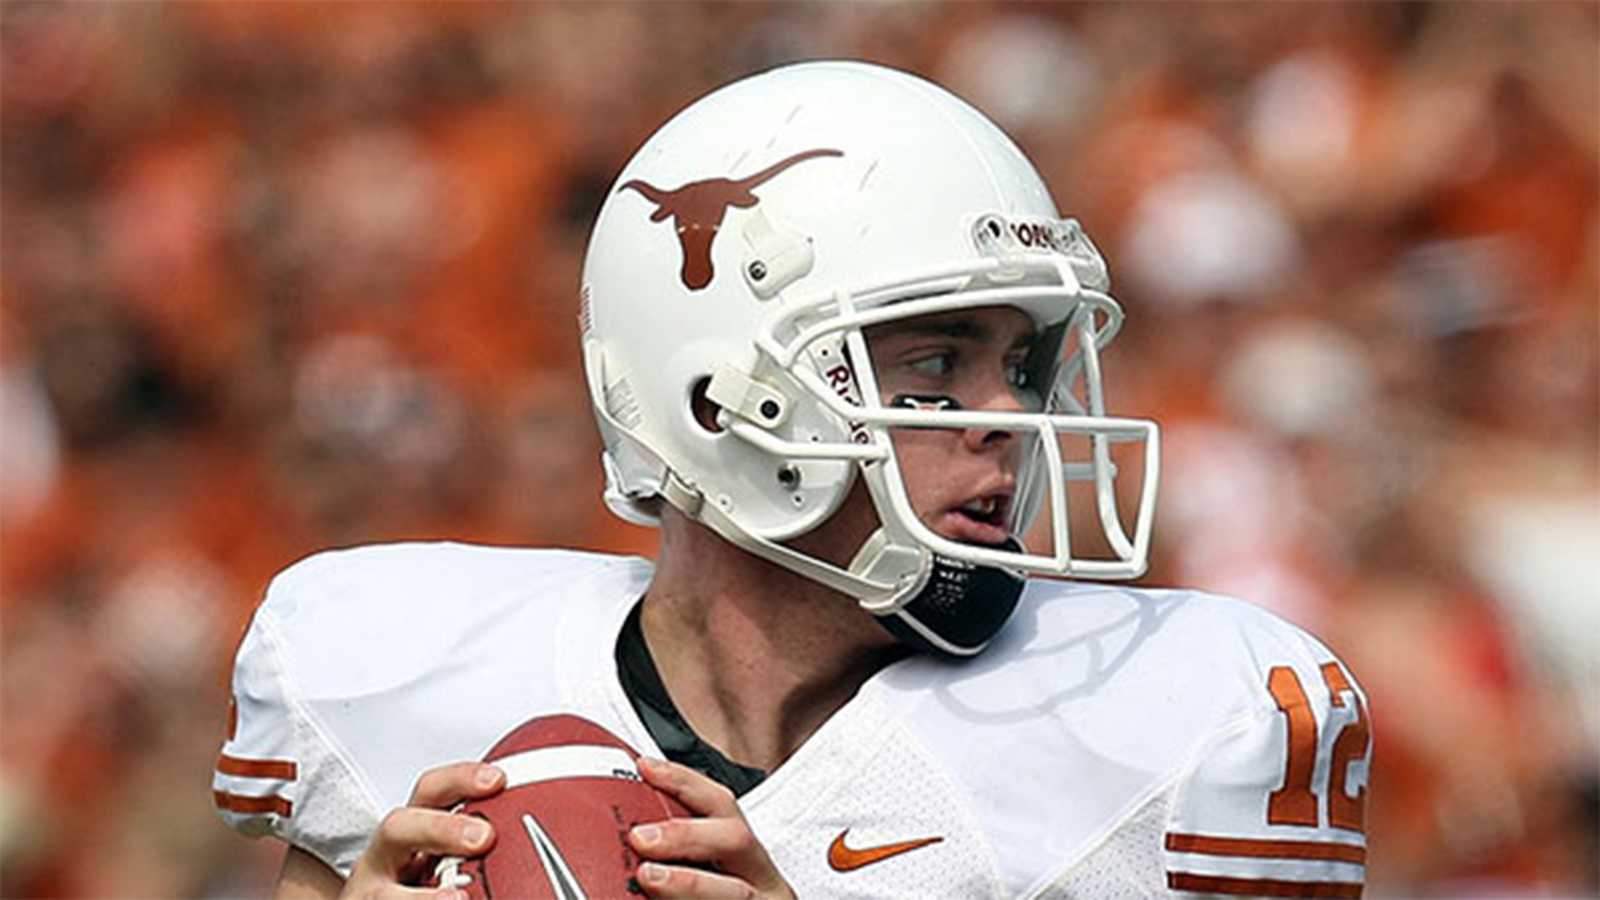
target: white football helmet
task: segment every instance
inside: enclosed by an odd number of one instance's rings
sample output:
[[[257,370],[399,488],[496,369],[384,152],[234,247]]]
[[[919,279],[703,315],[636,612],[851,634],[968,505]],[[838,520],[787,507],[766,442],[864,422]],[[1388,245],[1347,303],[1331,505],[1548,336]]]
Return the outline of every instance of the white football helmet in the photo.
[[[854,62],[812,62],[778,68],[719,89],[679,113],[643,144],[611,188],[594,228],[583,272],[581,324],[587,376],[604,442],[608,505],[628,521],[651,525],[661,498],[747,550],[846,593],[911,641],[959,656],[978,652],[1004,620],[1016,598],[945,621],[918,613],[932,585],[948,613],[953,585],[1004,573],[1020,593],[1019,573],[1092,578],[1135,578],[1145,570],[1158,473],[1158,430],[1152,421],[1108,417],[1104,412],[1098,355],[1123,320],[1099,252],[1074,220],[1062,219],[1029,159],[985,116],[934,84],[895,70]],[[863,329],[879,323],[981,306],[1016,306],[1054,337],[1049,401],[1028,413],[907,407],[881,399]],[[1004,429],[1026,437],[1028,449],[1008,530],[1020,539],[1039,515],[1047,548],[977,546],[947,539],[920,521],[906,494],[891,429]],[[857,478],[863,478],[883,525],[846,567],[807,555],[783,543],[820,525],[838,509]],[[1103,558],[1074,555],[1067,500],[1069,480],[1092,483]],[[1117,502],[1112,442],[1143,442],[1134,527],[1125,529]],[[720,407],[717,430],[697,423],[692,399],[700,392]],[[1064,458],[1066,437],[1086,448],[1081,461]]]

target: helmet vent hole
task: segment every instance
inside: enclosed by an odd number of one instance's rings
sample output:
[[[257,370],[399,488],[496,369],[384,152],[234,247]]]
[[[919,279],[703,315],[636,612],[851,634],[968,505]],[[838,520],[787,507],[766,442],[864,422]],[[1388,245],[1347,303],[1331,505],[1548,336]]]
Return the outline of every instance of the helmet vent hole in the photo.
[[[721,407],[706,396],[711,379],[704,376],[695,382],[692,388],[690,401],[692,415],[696,423],[706,432],[712,434],[721,434],[725,429],[717,420]]]

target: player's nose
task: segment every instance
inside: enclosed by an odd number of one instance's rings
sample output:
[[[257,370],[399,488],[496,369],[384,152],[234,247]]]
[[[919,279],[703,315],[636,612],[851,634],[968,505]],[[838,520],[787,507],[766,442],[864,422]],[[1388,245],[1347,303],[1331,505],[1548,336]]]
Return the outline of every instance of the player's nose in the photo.
[[[993,412],[1017,413],[1024,412],[1027,408],[1008,379],[1002,373],[984,380],[973,402],[968,408]],[[1006,426],[991,425],[982,427],[965,429],[962,442],[973,452],[979,452],[1013,444],[1015,435],[1014,429]]]

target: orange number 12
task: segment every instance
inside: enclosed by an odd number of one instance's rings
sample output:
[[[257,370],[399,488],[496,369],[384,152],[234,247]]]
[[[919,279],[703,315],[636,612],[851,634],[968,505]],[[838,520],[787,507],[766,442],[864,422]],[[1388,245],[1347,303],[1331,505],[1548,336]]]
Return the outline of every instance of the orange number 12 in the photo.
[[[1279,666],[1269,672],[1268,689],[1287,721],[1288,735],[1284,784],[1269,796],[1268,824],[1316,827],[1319,823],[1319,799],[1312,787],[1318,749],[1317,724],[1299,677],[1291,667]],[[1337,662],[1322,664],[1321,673],[1331,695],[1333,705],[1343,707],[1347,692],[1355,706],[1356,719],[1342,727],[1333,745],[1328,790],[1328,822],[1333,827],[1360,832],[1364,827],[1365,787],[1352,796],[1345,791],[1349,765],[1366,754],[1370,739],[1368,719],[1363,703]]]

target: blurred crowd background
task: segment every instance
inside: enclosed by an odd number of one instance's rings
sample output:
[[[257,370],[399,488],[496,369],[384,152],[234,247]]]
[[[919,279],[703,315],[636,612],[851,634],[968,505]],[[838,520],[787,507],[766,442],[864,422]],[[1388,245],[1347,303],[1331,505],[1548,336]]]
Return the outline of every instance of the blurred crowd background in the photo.
[[[935,78],[990,112],[1038,161],[1064,212],[1079,217],[1106,253],[1130,322],[1106,358],[1112,411],[1160,418],[1168,447],[1152,583],[1199,586],[1249,596],[1325,637],[1365,683],[1374,709],[1377,751],[1370,816],[1369,897],[1596,896],[1600,660],[1600,7],[1586,3],[316,3],[0,3],[0,893],[8,897],[237,897],[267,892],[281,848],[236,837],[213,816],[209,773],[225,727],[230,655],[271,573],[314,549],[365,541],[434,537],[652,552],[654,535],[607,518],[575,338],[576,282],[589,224],[620,164],[657,124],[705,89],[778,62],[820,55],[874,59]]]

